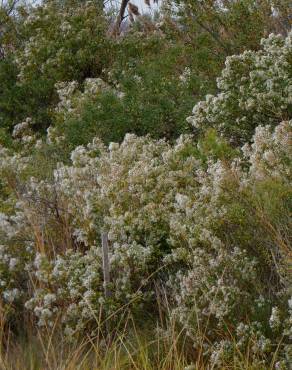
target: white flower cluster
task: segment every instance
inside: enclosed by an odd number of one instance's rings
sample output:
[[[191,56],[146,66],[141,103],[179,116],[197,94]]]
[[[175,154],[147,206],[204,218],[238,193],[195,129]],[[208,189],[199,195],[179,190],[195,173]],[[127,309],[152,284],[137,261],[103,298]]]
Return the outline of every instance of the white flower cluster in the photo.
[[[12,135],[15,139],[16,138],[23,135],[23,134],[29,127],[32,119],[28,118],[26,120],[14,126],[13,132]]]
[[[103,303],[102,297],[101,264],[98,248],[92,247],[84,254],[68,249],[64,255],[58,255],[53,259],[49,260],[45,255],[37,255],[35,260],[34,267],[35,282],[39,287],[35,290],[32,298],[26,302],[25,306],[37,316],[39,326],[52,326],[57,318],[61,314],[63,324],[67,333],[79,333],[87,328],[95,322],[100,313],[100,307]]]
[[[65,111],[71,112],[73,109],[72,105],[71,98],[73,94],[78,88],[78,84],[75,80],[70,82],[59,82],[55,85],[59,98],[59,102],[57,106],[56,110],[60,112]]]
[[[35,145],[36,143],[37,138],[35,134],[32,129],[32,125],[33,123],[31,118],[27,117],[24,121],[20,123],[15,125],[13,129],[12,135],[15,140],[21,143],[23,147],[28,149]]]
[[[191,69],[188,67],[186,67],[181,75],[179,76],[179,80],[180,80],[182,84],[186,84],[190,82],[189,81],[191,77]]]
[[[96,100],[104,93],[110,93],[122,99],[125,94],[117,88],[113,88],[103,80],[100,78],[86,78],[83,85],[83,91],[76,81],[66,82],[58,82],[55,86],[59,98],[59,102],[55,109],[55,116],[57,125],[48,127],[48,134],[47,138],[49,143],[60,143],[65,139],[60,133],[64,128],[64,122],[65,122],[71,119],[80,119],[84,107],[89,103],[95,103],[98,108],[100,108],[100,103]]]
[[[111,90],[110,86],[105,83],[101,78],[87,78],[84,82],[84,89],[82,93],[78,88],[78,84],[76,81],[56,83],[56,87],[57,91],[60,100],[58,106],[57,104],[56,112],[62,113],[65,119],[67,115],[78,112],[79,107],[85,102],[96,97],[100,93]]]
[[[286,181],[289,183],[292,178],[292,170],[291,166],[287,165],[291,159],[292,155],[292,120],[281,122],[275,129],[273,133],[271,133],[271,126],[258,126],[255,131],[252,145],[247,144],[246,143],[242,149],[245,156],[249,159],[250,164],[250,176],[259,180],[268,176]]]
[[[31,36],[24,42],[24,50],[21,50],[16,57],[16,62],[19,69],[18,79],[20,84],[30,80],[36,72],[46,80],[47,77],[52,77],[52,70],[55,74],[57,69],[66,68],[69,73],[73,70],[72,65],[78,70],[78,59],[82,59],[83,62],[92,58],[92,42],[98,43],[99,37],[99,33],[92,33],[92,27],[102,27],[103,21],[97,8],[93,3],[88,2],[84,2],[72,7],[64,6],[61,11],[56,11],[57,3],[48,3],[41,6],[37,6],[31,9],[24,23],[25,31]],[[72,48],[72,40],[74,40],[75,48]]]
[[[242,144],[249,140],[253,134],[255,127],[259,125],[276,127],[283,119],[288,120],[292,118],[292,78],[291,67],[292,45],[292,30],[285,39],[281,36],[271,35],[266,39],[262,40],[262,50],[256,51],[246,51],[242,54],[237,56],[231,56],[226,59],[226,66],[217,82],[220,92],[216,95],[208,95],[205,101],[200,102],[194,107],[192,116],[187,119],[198,131],[204,130],[208,127],[214,127],[219,132],[228,137],[236,144]]]

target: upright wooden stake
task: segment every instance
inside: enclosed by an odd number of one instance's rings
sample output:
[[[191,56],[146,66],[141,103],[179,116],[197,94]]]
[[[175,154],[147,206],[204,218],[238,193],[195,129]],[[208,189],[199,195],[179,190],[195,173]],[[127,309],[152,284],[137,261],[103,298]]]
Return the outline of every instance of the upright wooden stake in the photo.
[[[108,234],[104,231],[101,236],[102,246],[102,254],[103,270],[103,274],[104,282],[103,282],[105,298],[107,299],[111,296],[111,292],[109,287],[110,281],[110,272],[109,255],[109,251]],[[106,337],[109,342],[111,341],[110,328],[109,322],[107,318],[106,317],[105,327],[106,333]]]
[[[111,296],[111,292],[109,288],[110,280],[110,274],[109,255],[109,250],[108,235],[105,231],[102,234],[102,248],[103,270],[104,284],[104,288],[105,298],[109,298]]]

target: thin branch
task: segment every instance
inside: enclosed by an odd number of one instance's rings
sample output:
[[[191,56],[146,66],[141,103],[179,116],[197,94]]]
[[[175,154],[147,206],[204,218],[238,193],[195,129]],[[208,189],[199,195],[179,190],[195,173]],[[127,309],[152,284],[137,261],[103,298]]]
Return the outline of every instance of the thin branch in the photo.
[[[129,2],[129,0],[122,0],[118,16],[117,17],[115,24],[113,28],[112,34],[116,36],[119,35],[120,31],[120,27],[122,22],[125,17],[124,15],[128,4]]]

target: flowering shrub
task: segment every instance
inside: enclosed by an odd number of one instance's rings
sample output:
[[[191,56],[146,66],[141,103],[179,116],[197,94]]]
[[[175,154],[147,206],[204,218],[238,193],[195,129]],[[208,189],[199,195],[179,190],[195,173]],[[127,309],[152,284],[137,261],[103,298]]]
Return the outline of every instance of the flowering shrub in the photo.
[[[2,126],[10,128],[28,117],[32,118],[35,123],[35,129],[39,132],[43,132],[51,122],[51,111],[57,103],[57,95],[55,89],[55,82],[76,80],[82,83],[84,79],[100,75],[102,68],[108,64],[111,44],[110,39],[106,37],[107,21],[107,15],[102,13],[99,7],[92,2],[71,2],[45,1],[34,6],[30,4],[17,7],[13,18],[14,22],[9,34],[16,41],[8,40],[7,56],[0,60],[0,74],[1,86],[0,97],[1,113],[0,118]]]
[[[90,68],[100,68],[99,63],[93,63],[97,52],[101,53],[104,43],[105,21],[105,17],[100,13],[100,9],[91,2],[79,3],[73,6],[68,4],[63,6],[54,2],[47,2],[41,6],[38,6],[29,10],[23,26],[24,27],[23,34],[28,36],[24,45],[24,50],[19,50],[16,62],[19,68],[19,81],[27,81],[34,77],[36,72],[43,81],[52,83],[58,81],[78,79],[82,73],[90,73]]]
[[[191,187],[193,180],[190,174],[197,159],[190,157],[192,146],[191,138],[186,137],[181,139],[173,149],[164,141],[154,141],[149,138],[139,138],[133,135],[127,135],[121,145],[112,143],[107,150],[96,140],[86,148],[78,147],[72,154],[73,167],[61,167],[56,171],[55,176],[60,182],[59,189],[68,199],[76,228],[74,232],[80,241],[87,245],[98,244],[102,227],[108,231],[113,250],[111,261],[112,269],[117,287],[115,291],[118,296],[136,292],[140,285],[143,278],[145,278],[158,267],[162,256],[168,251],[167,240],[169,232],[169,214],[172,209],[177,187]],[[81,194],[79,189],[82,183],[84,187]],[[95,157],[98,151],[100,157]]]
[[[30,84],[37,73],[47,82],[46,91],[57,91],[59,98],[52,112],[54,123],[48,128],[46,138],[36,133],[33,114],[14,124],[11,139],[14,152],[0,146],[0,312],[9,323],[18,323],[24,315],[30,316],[42,330],[59,322],[69,340],[85,334],[94,338],[107,319],[115,326],[124,316],[115,314],[129,310],[136,316],[147,310],[156,318],[164,307],[156,302],[162,292],[169,313],[187,335],[195,350],[204,354],[214,366],[223,367],[226,360],[238,356],[237,352],[248,353],[258,367],[265,366],[278,357],[277,367],[285,369],[291,355],[291,256],[290,231],[291,191],[291,125],[291,33],[285,38],[273,35],[262,41],[263,49],[228,58],[218,85],[222,92],[215,96],[209,96],[195,107],[189,122],[205,135],[196,140],[192,135],[181,135],[175,142],[127,133],[122,142],[107,142],[114,136],[119,141],[126,127],[140,134],[136,101],[145,121],[160,125],[148,112],[152,111],[151,105],[144,104],[143,96],[148,94],[156,82],[147,80],[146,67],[134,67],[126,62],[92,75],[103,75],[105,79],[82,74],[83,66],[92,63],[91,48],[97,39],[91,33],[97,15],[89,2],[81,7],[89,21],[83,34],[82,18],[76,9],[55,20],[55,28],[50,32],[46,28],[25,43],[25,51],[18,56],[19,84]],[[174,86],[181,99],[195,85],[193,69],[183,63],[173,77],[166,71],[156,92],[166,104],[157,105],[167,117],[169,103],[174,101],[164,91],[173,92]],[[102,232],[107,232],[109,239],[110,282],[109,295],[104,293],[101,239]],[[34,10],[27,20],[29,27],[35,28],[53,16],[51,4]],[[72,60],[71,42],[86,54],[79,68],[79,61]],[[126,125],[111,127],[113,117],[132,117]],[[61,47],[60,35],[66,35],[66,49]],[[114,115],[106,120],[109,101]],[[51,79],[51,74],[58,64],[58,77]]]
[[[221,76],[217,81],[219,91],[218,95],[207,95],[205,101],[200,102],[194,107],[192,116],[187,119],[199,132],[213,126],[218,132],[227,137],[235,144],[243,144],[251,138],[257,125],[270,125],[274,127],[282,121],[291,119],[292,115],[291,64],[292,46],[292,32],[285,38],[271,34],[267,39],[262,40],[262,50],[256,51],[246,51],[239,55],[227,57]]]
[[[65,138],[66,145],[71,152],[77,145],[85,145],[97,136],[106,143],[122,141],[126,133],[134,133],[138,135],[150,135],[154,138],[176,139],[180,134],[188,132],[189,128],[184,118],[193,105],[193,92],[199,93],[203,88],[199,79],[189,66],[174,74],[170,73],[171,65],[176,63],[179,51],[165,46],[163,65],[156,65],[149,56],[142,64],[140,60],[130,63],[120,60],[102,71],[102,78],[86,78],[81,85],[75,81],[58,83],[56,87],[60,100],[54,115],[50,130],[56,130],[57,136]],[[151,45],[153,49],[161,49],[163,41],[162,37],[152,36],[144,42]],[[121,41],[119,48],[127,48],[131,54],[133,45],[137,40],[137,35],[136,38]],[[136,51],[139,56],[139,47]]]
[[[219,366],[230,356],[235,355],[232,351],[234,340],[239,351],[246,350],[247,346],[251,346],[251,355],[263,361],[275,350],[274,343],[278,343],[280,336],[289,342],[291,317],[289,296],[292,276],[289,266],[289,258],[291,251],[286,233],[289,228],[290,222],[286,217],[288,213],[286,206],[290,196],[291,168],[288,158],[291,158],[291,122],[281,122],[272,133],[270,127],[257,127],[249,152],[245,145],[244,152],[248,163],[248,167],[236,159],[229,167],[220,162],[209,165],[207,172],[200,173],[201,187],[198,194],[177,198],[177,212],[171,217],[172,223],[175,227],[172,237],[172,244],[175,248],[172,257],[174,261],[184,261],[184,267],[171,277],[168,284],[173,293],[176,307],[173,312],[188,332],[197,348],[203,346],[205,351],[210,353],[212,362]],[[283,344],[281,351],[288,365],[291,350],[289,345]],[[253,217],[252,226],[257,228],[257,236],[249,232],[248,222],[241,217],[250,218],[249,213]],[[267,198],[260,199],[263,183],[270,199],[271,204],[267,206]],[[268,287],[266,283],[267,274],[274,275],[275,285]],[[277,159],[270,163],[266,159],[267,153]],[[288,263],[282,272],[277,268],[284,263]],[[284,321],[277,320],[277,315],[285,317]],[[276,194],[278,203],[276,207],[273,203]],[[277,261],[268,261],[272,254]],[[264,235],[268,230],[269,236],[267,241]],[[281,305],[276,307],[271,310],[272,305]],[[235,229],[240,229],[240,235]],[[228,233],[233,229],[232,235]]]
[[[130,129],[130,125],[120,127],[118,123],[113,121],[112,116],[108,114],[108,106],[111,106],[112,115],[118,115],[123,107],[123,103],[122,99],[125,94],[117,88],[111,86],[100,78],[88,78],[84,80],[82,92],[79,85],[76,81],[57,83],[56,87],[59,98],[59,102],[55,109],[54,119],[55,118],[54,125],[49,127],[49,137],[54,141],[53,137],[55,137],[57,142],[61,140],[63,146],[68,146],[68,153],[78,145],[87,143],[93,139],[91,138],[97,136],[107,142],[111,139],[120,139],[122,133],[126,132]]]
[[[101,260],[99,254],[99,250],[95,248],[91,248],[84,253],[67,250],[64,255],[57,255],[53,260],[49,260],[45,255],[37,254],[33,265],[32,272],[35,276],[35,281],[37,284],[33,297],[25,303],[25,307],[33,312],[37,318],[37,322],[40,327],[47,326],[53,326],[56,321],[60,318],[64,327],[64,333],[70,339],[74,335],[84,332],[94,322],[95,324],[90,335],[95,336],[98,323],[96,318],[100,316],[100,307],[102,307],[104,301],[102,293],[101,266]]]
[[[173,146],[165,141],[127,134],[122,144],[112,143],[107,148],[98,138],[85,147],[79,146],[71,154],[71,165],[58,164],[51,180],[38,180],[28,175],[33,157],[11,154],[2,148],[1,170],[3,186],[7,188],[5,207],[1,214],[1,270],[2,298],[10,312],[19,312],[19,305],[35,315],[39,327],[54,325],[55,320],[60,320],[68,337],[72,338],[86,331],[95,336],[98,329],[97,318],[128,304],[133,311],[155,304],[154,282],[163,284],[174,317],[182,326],[197,349],[203,346],[205,354],[217,365],[234,354],[231,350],[233,341],[237,342],[238,350],[245,351],[251,346],[251,353],[255,360],[268,362],[278,346],[279,355],[284,364],[289,355],[290,318],[291,310],[289,287],[291,283],[289,264],[290,247],[288,242],[291,169],[291,121],[283,121],[273,130],[270,126],[256,128],[252,143],[243,147],[241,156],[216,159],[216,155],[209,156],[208,145],[202,141],[196,144],[191,136],[181,136]],[[111,298],[104,298],[100,242],[102,230],[107,230],[110,240]],[[267,277],[273,282],[267,286]]]

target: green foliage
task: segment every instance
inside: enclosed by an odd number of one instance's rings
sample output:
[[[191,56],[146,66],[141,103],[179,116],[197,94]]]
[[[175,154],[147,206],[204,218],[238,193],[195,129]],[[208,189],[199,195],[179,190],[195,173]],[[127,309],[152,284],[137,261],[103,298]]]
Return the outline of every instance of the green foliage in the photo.
[[[266,0],[258,2],[251,0],[243,0],[237,1],[229,0],[221,2],[214,1],[182,0],[168,0],[168,4],[173,13],[177,14],[189,38],[195,42],[198,35],[204,35],[213,49],[226,55],[242,52],[247,49],[257,49],[259,40],[271,32],[280,32],[286,35],[290,29],[289,15],[291,10],[289,1],[274,1]]]
[[[113,18],[96,2],[84,4],[78,1],[69,2],[47,1],[35,7],[23,6],[15,10],[17,16],[7,16],[4,42],[6,53],[0,62],[0,124],[11,132],[13,126],[30,117],[34,123],[34,130],[43,134],[50,125],[58,127],[59,132],[65,135],[68,151],[80,144],[86,144],[93,136],[98,135],[107,142],[122,140],[125,133],[132,132],[141,135],[149,134],[156,138],[165,137],[171,141],[181,134],[189,132],[190,128],[185,119],[192,106],[206,94],[215,91],[215,79],[223,65],[226,53],[235,53],[246,48],[258,48],[258,42],[265,32],[277,28],[286,16],[288,4],[277,4],[278,14],[269,27],[270,5],[268,1],[256,5],[250,0],[236,2],[224,2],[225,9],[216,6],[214,2],[196,2],[180,1],[178,8],[183,24],[178,19],[174,21],[163,7],[156,19],[141,20],[119,39],[111,38],[107,29]],[[55,119],[54,111],[58,101],[56,83],[77,81],[82,92],[87,78],[101,78],[114,89],[123,94],[123,100],[108,92],[78,104],[78,116],[73,114],[63,123]]]
[[[206,361],[208,367],[224,369],[225,363],[241,363],[245,354],[259,369],[277,361],[277,368],[285,368],[291,353],[290,346],[292,309],[291,292],[291,147],[291,32],[284,36],[271,35],[259,44],[259,40],[267,31],[280,29],[285,35],[289,4],[284,1],[275,2],[246,0],[221,2],[178,0],[167,4],[178,6],[168,10],[166,1],[156,17],[135,15],[134,24],[126,23],[120,36],[111,32],[113,23],[112,10],[103,7],[100,1],[49,0],[35,6],[16,7],[10,14],[1,9],[0,78],[0,327],[25,327],[26,316],[40,334],[58,325],[66,342],[86,337],[91,341],[100,336],[100,331],[128,322],[129,311],[137,324],[149,318],[152,326],[165,325],[166,317],[173,321],[191,350],[184,350],[199,366]],[[104,293],[101,236],[106,231],[110,239],[110,295]],[[193,115],[186,120],[194,104]],[[227,57],[228,53],[242,53]],[[225,60],[225,67],[217,80]],[[161,327],[154,336],[161,335]]]
[[[75,91],[71,98],[72,111],[64,116],[57,115],[53,126],[59,134],[65,136],[67,145],[72,149],[77,145],[85,144],[94,136],[98,136],[108,143],[112,141],[121,141],[127,132],[132,132],[139,135],[149,134],[155,138],[165,137],[170,140],[175,139],[178,135],[189,131],[189,126],[184,118],[192,107],[193,101],[204,94],[213,83],[206,81],[206,77],[196,76],[196,70],[200,68],[195,64],[199,61],[191,54],[190,49],[179,42],[175,45],[171,45],[169,41],[156,35],[150,35],[141,43],[137,35],[131,35],[115,45],[115,63],[103,72],[104,87],[99,89],[99,93],[86,91],[86,79],[83,85],[83,92]],[[161,54],[157,61],[157,53]]]
[[[57,98],[54,86],[57,81],[69,81],[75,79],[82,82],[86,77],[91,77],[100,74],[102,69],[107,65],[110,57],[110,40],[106,38],[106,22],[103,16],[94,4],[75,4],[75,6],[59,7],[58,3],[49,2],[34,8],[27,8],[23,12],[20,25],[21,41],[15,52],[10,52],[7,58],[1,61],[0,72],[1,86],[5,86],[2,95],[1,104],[6,104],[7,114],[1,119],[10,128],[27,117],[31,117],[36,125],[36,129],[40,131],[48,127],[51,121],[50,112],[53,105],[57,103]]]
[[[188,118],[188,122],[192,124],[197,132],[204,132],[208,127],[212,127],[229,139],[235,146],[242,145],[251,138],[257,125],[264,125],[269,124],[275,127],[283,118],[289,120],[292,116],[291,104],[292,100],[292,92],[291,88],[292,74],[291,62],[292,58],[291,31],[286,38],[272,34],[266,39],[262,39],[262,50],[256,51],[246,51],[239,55],[230,56],[226,60],[225,67],[217,81],[219,91],[218,95],[207,95],[205,100],[197,104],[193,110],[193,116]]]
[[[218,136],[218,135],[214,129],[208,129],[205,133],[204,137],[198,141],[198,147],[200,151],[203,155],[205,160],[212,158],[217,160],[218,159],[223,161],[227,161],[235,158],[238,154],[238,150],[231,147],[231,145],[223,138]]]

